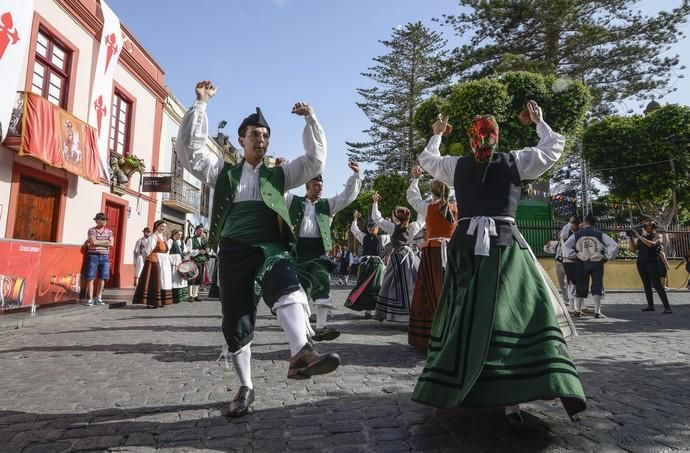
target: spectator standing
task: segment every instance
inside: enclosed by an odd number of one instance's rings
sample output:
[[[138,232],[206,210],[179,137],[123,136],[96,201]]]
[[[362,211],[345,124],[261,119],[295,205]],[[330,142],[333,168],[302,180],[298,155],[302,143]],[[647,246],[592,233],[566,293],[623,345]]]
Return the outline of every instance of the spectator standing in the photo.
[[[637,251],[637,266],[638,272],[642,281],[648,306],[641,310],[646,312],[655,311],[653,300],[652,286],[655,289],[661,300],[664,307],[664,313],[669,315],[672,311],[665,290],[661,283],[660,274],[661,261],[659,255],[661,240],[656,231],[656,224],[648,219],[643,222],[643,233],[641,236],[636,230],[632,230],[632,235],[629,240],[631,250]]]
[[[135,266],[134,275],[134,287],[136,288],[138,281],[140,275],[143,269],[144,265],[144,261],[145,257],[144,252],[146,248],[146,244],[151,234],[151,230],[149,227],[145,227],[142,231],[143,235],[135,244],[133,253]]]
[[[110,278],[110,266],[109,257],[110,249],[114,244],[113,233],[110,229],[106,228],[107,218],[104,213],[100,212],[92,219],[96,222],[96,226],[89,229],[87,235],[87,269],[86,273],[88,306],[105,304],[102,300],[102,295],[105,281]],[[94,297],[94,279],[99,279],[96,291],[96,296]]]

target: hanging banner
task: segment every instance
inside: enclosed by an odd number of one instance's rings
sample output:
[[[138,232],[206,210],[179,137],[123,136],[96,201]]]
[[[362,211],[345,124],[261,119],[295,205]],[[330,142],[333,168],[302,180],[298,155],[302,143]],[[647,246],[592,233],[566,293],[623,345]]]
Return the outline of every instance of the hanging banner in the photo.
[[[69,113],[51,104],[47,99],[32,93],[26,93],[21,141],[19,154],[34,157],[54,167],[61,168],[95,183],[100,183],[100,173],[95,130]]]
[[[0,90],[0,143],[6,138],[13,107],[17,107],[18,91],[23,90],[22,78],[30,41],[34,7],[34,0],[0,0],[0,73],[1,77]]]
[[[97,147],[101,168],[106,179],[110,178],[109,154],[108,141],[109,137],[114,73],[123,45],[123,40],[119,18],[115,14],[108,6],[104,0],[100,0],[104,21],[94,78],[88,118],[89,124],[97,130]]]

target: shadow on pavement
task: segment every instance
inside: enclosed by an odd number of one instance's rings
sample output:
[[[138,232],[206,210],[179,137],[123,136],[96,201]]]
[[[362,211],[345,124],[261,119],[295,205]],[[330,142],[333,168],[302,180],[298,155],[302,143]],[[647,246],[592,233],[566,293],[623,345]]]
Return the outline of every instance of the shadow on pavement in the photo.
[[[518,432],[510,429],[497,411],[439,411],[412,402],[408,393],[395,395],[347,396],[274,408],[258,409],[254,414],[237,419],[225,418],[226,403],[96,410],[84,413],[32,413],[16,411],[0,411],[0,439],[8,451],[34,451],[103,450],[124,447],[179,448],[195,449],[210,448],[220,451],[335,451],[349,447],[349,451],[387,452],[424,451],[505,451],[540,452],[552,446],[549,421],[526,414],[526,427]],[[257,403],[262,398],[258,388]]]

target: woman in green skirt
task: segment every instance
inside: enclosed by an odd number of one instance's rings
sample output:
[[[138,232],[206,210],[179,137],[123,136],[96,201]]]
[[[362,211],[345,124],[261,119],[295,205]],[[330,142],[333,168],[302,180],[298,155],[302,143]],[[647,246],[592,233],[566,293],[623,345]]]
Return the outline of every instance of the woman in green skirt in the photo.
[[[492,115],[475,116],[468,134],[473,152],[472,156],[440,156],[439,149],[442,135],[448,126],[447,118],[441,118],[433,124],[434,135],[419,158],[421,166],[435,178],[455,188],[459,222],[449,245],[447,270],[436,314],[433,322],[427,362],[414,390],[413,399],[439,408],[495,406],[505,406],[506,420],[515,426],[522,423],[519,404],[534,400],[559,398],[568,414],[572,416],[586,408],[584,393],[578,373],[570,357],[565,339],[574,333],[574,328],[558,294],[515,225],[515,215],[520,197],[522,181],[535,179],[546,171],[559,159],[564,147],[564,137],[554,131],[543,121],[541,108],[531,100],[526,108],[541,140],[536,146],[508,153],[495,152],[499,136],[498,125]]]

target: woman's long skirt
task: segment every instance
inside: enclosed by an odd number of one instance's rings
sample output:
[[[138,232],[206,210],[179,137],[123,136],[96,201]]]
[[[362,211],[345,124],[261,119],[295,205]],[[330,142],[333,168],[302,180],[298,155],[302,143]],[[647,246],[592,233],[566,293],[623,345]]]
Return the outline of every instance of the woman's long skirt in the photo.
[[[441,248],[427,246],[422,249],[421,262],[417,274],[410,311],[410,316],[408,332],[408,343],[421,352],[426,353],[428,346],[432,323],[441,292],[443,281],[443,270],[441,258]]]
[[[161,269],[159,262],[145,261],[144,266],[137,285],[133,299],[133,304],[144,304],[155,307],[159,307],[173,303],[173,294],[172,289],[163,289],[161,283],[161,279],[160,275]]]
[[[584,393],[578,373],[571,359],[552,301],[554,296],[529,249],[524,250],[515,242],[509,247],[491,247],[489,257],[475,256],[473,250],[450,250],[447,270],[441,296],[432,327],[427,363],[416,385],[413,395],[415,401],[441,408],[456,407],[503,406],[536,400],[560,398],[568,414],[572,415],[586,408]]]
[[[395,248],[390,255],[383,278],[377,301],[375,319],[382,320],[409,323],[410,311],[410,305],[419,265],[419,257],[407,246]]]
[[[357,275],[357,283],[348,296],[344,306],[356,311],[373,310],[375,309],[385,267],[381,258],[374,256],[364,256],[358,266]]]

